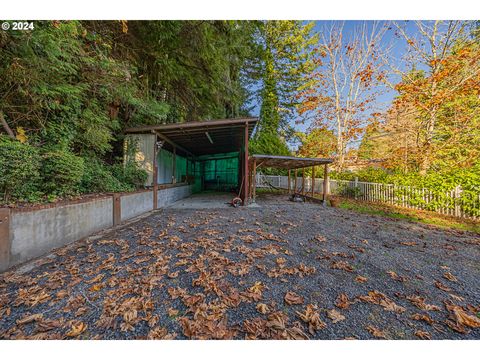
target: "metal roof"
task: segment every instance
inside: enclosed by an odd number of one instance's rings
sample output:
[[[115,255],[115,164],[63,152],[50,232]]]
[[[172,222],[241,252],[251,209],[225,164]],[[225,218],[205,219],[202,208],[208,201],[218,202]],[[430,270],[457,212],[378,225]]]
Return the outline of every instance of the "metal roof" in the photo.
[[[286,169],[296,169],[309,167],[319,165],[329,164],[333,162],[333,159],[327,158],[303,158],[290,156],[264,155],[257,154],[249,156],[249,162],[252,166],[254,158],[256,161],[256,167],[268,167]]]
[[[250,137],[259,118],[245,117],[245,118],[226,119],[205,121],[200,121],[181,123],[142,126],[126,129],[125,133],[149,133],[153,132],[164,138],[174,144],[185,152],[195,155],[202,155],[231,152],[238,151],[243,146],[245,130],[245,126],[248,126],[248,132]]]

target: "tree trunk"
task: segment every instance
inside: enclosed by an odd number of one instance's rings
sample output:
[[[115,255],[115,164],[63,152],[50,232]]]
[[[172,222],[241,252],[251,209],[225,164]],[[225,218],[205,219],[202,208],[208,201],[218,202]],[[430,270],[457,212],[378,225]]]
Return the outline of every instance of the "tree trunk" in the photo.
[[[432,145],[434,134],[436,119],[436,109],[434,109],[430,115],[430,118],[427,127],[426,132],[426,136],[422,151],[422,158],[420,163],[420,167],[419,171],[420,175],[424,176],[430,167],[431,163],[432,151]]]
[[[344,162],[345,156],[344,152],[343,135],[340,131],[337,137],[337,163],[338,171],[342,171],[344,167]]]
[[[14,134],[10,127],[6,121],[4,117],[4,115],[2,111],[0,111],[0,122],[1,122],[3,127],[9,136],[10,137],[13,139],[15,139],[15,135]]]

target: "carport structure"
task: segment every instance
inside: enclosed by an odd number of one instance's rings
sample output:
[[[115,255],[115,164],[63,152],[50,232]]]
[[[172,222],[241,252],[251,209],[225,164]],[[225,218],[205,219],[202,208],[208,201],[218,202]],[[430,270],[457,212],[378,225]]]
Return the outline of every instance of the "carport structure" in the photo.
[[[305,189],[305,168],[311,168],[312,172],[312,177],[311,196],[314,197],[315,167],[318,166],[324,166],[323,187],[323,203],[325,204],[328,198],[328,186],[329,182],[328,177],[328,164],[332,163],[334,159],[326,158],[304,158],[289,156],[267,155],[258,155],[257,154],[249,156],[250,182],[250,192],[253,203],[255,202],[256,194],[256,174],[258,168],[274,168],[288,170],[288,193],[292,193],[292,189],[291,172],[294,171],[293,193],[305,196],[307,195]],[[297,189],[298,170],[302,170],[302,176],[301,187]]]
[[[193,185],[194,192],[206,190],[229,191],[239,191],[244,204],[247,205],[249,193],[248,141],[259,118],[246,117],[242,118],[190,122],[142,126],[126,129],[126,134],[140,143],[137,147],[135,158],[140,159],[150,176],[146,185],[153,187],[155,199],[159,187],[179,186],[188,184]]]

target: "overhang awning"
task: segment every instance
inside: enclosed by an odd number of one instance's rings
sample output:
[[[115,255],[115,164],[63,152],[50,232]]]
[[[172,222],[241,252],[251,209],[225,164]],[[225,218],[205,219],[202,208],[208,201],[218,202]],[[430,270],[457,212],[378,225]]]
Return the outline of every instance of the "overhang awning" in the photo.
[[[162,125],[156,125],[142,126],[126,129],[126,133],[155,133],[165,140],[176,146],[180,150],[197,156],[202,155],[233,152],[238,151],[244,145],[245,126],[248,126],[248,134],[251,135],[258,120],[258,118],[247,117],[243,118],[227,119],[166,124]]]
[[[297,169],[309,167],[319,165],[323,165],[332,163],[334,159],[326,158],[303,158],[290,156],[262,155],[256,154],[249,157],[249,162],[250,166],[253,166],[254,159],[256,164],[256,168],[265,167],[285,169]]]

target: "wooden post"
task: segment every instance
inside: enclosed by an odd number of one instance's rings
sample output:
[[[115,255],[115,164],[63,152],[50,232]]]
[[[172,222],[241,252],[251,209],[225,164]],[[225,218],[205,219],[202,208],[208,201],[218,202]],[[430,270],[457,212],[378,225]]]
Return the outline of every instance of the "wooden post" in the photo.
[[[297,169],[295,169],[294,176],[295,176],[294,181],[294,193],[293,191],[294,195],[297,191]]]
[[[0,208],[0,271],[6,270],[9,266],[10,262],[11,242],[11,233],[10,228],[11,210],[8,208]]]
[[[252,193],[253,203],[255,203],[256,197],[256,160],[254,157],[253,162],[253,166],[252,183]]]
[[[325,164],[324,172],[323,191],[323,205],[326,206],[328,198],[328,164]]]
[[[305,195],[305,168],[302,168],[302,189],[301,191],[302,195]]]
[[[288,194],[292,193],[291,192],[291,171],[289,168],[288,173]]]
[[[113,225],[116,226],[120,224],[121,222],[121,198],[120,194],[113,194]]]
[[[173,162],[172,171],[172,184],[175,184],[176,182],[176,147],[173,147],[173,151],[172,164]]]
[[[315,166],[312,166],[312,170],[311,185],[311,196],[314,197],[315,178]]]
[[[255,194],[257,193],[253,194],[253,192],[257,185],[256,178],[256,170],[254,175],[253,173],[252,175],[252,169],[250,169],[250,189],[249,193],[250,195],[250,199],[252,199],[253,195],[257,195]],[[255,183],[252,183],[253,182]]]
[[[249,187],[249,177],[248,156],[248,146],[249,138],[248,123],[245,124],[244,141],[244,187],[244,195],[243,204],[244,206],[248,205]]]
[[[157,154],[157,141],[158,139],[156,133],[155,135],[154,147],[153,166],[153,210],[157,209],[157,205],[158,201],[157,202],[158,196],[158,175]]]

